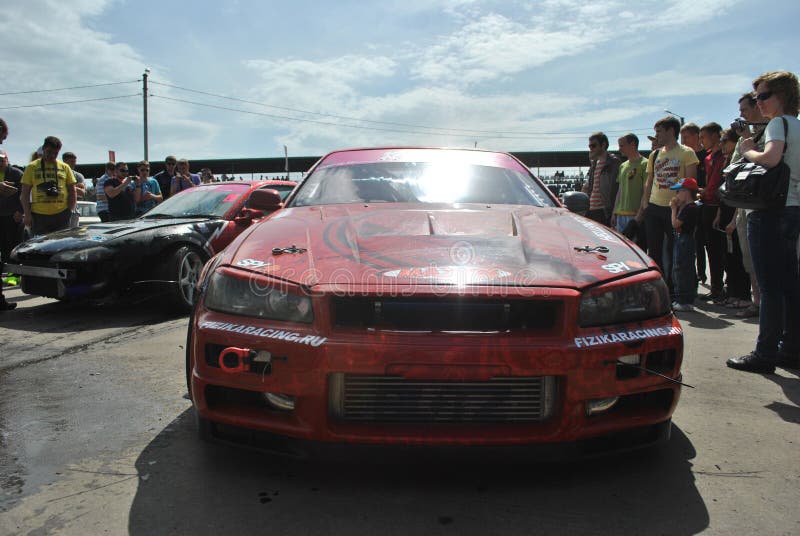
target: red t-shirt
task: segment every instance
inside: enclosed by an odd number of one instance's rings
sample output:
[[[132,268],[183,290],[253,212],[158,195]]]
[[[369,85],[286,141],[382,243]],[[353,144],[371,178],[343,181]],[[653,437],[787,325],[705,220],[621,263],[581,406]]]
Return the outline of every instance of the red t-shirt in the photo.
[[[702,196],[702,200],[704,204],[713,205],[719,205],[719,201],[717,193],[722,181],[722,170],[724,169],[726,158],[721,151],[717,151],[707,154],[703,162],[705,171],[706,183],[706,187]]]

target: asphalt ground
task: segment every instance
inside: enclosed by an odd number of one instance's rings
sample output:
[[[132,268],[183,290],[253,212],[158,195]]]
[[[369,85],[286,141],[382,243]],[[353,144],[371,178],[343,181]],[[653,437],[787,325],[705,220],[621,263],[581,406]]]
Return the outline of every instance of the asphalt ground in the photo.
[[[184,348],[187,319],[166,313],[158,299],[94,307],[71,305],[24,295],[16,288],[5,293],[19,308],[0,314],[0,534],[212,534],[269,532],[279,534],[800,534],[800,371],[779,369],[773,374],[750,374],[727,369],[724,359],[750,351],[757,333],[756,319],[742,320],[721,305],[701,304],[695,312],[679,314],[685,336],[684,381],[696,388],[684,388],[674,419],[673,438],[659,448],[592,460],[552,463],[493,457],[402,459],[352,456],[335,461],[299,461],[198,441],[190,402],[184,396]]]

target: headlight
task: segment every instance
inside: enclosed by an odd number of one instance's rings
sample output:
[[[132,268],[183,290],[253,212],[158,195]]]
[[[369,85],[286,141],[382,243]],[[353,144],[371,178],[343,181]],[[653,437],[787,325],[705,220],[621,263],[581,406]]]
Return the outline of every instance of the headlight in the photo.
[[[291,292],[271,286],[269,280],[248,274],[243,273],[241,278],[219,272],[216,272],[210,276],[205,295],[204,304],[209,309],[225,313],[291,322],[311,323],[313,319],[313,311],[310,297],[303,295],[299,292]]]
[[[621,287],[605,292],[595,290],[588,293],[582,298],[579,315],[579,326],[586,327],[613,324],[655,318],[666,314],[669,310],[669,292],[662,278]]]
[[[97,262],[106,260],[114,255],[114,251],[104,246],[97,246],[89,248],[62,252],[56,254],[51,257],[51,262],[61,263],[82,262]]]

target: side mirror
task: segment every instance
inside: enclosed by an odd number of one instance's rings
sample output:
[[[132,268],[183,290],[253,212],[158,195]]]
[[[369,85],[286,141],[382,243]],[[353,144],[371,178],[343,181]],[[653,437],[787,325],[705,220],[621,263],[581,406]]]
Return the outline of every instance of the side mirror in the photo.
[[[271,212],[282,208],[283,204],[279,193],[273,189],[258,189],[251,193],[247,204],[250,209],[253,209],[266,212]]]
[[[566,192],[563,196],[563,203],[569,211],[581,215],[585,215],[589,209],[589,196],[582,192],[574,192]]]
[[[243,208],[238,215],[234,219],[234,223],[241,225],[249,225],[252,221],[252,220],[260,218],[264,216],[264,212],[260,210],[257,210],[249,208]]]

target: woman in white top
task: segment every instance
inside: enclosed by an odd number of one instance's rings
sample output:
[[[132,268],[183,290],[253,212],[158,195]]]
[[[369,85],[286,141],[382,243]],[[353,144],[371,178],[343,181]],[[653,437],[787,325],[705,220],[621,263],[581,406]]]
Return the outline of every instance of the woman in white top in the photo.
[[[800,86],[795,74],[784,71],[775,71],[762,74],[753,83],[759,110],[769,122],[766,128],[764,151],[759,151],[752,139],[743,140],[740,145],[741,154],[748,160],[769,168],[776,166],[782,158],[792,171],[786,205],[783,210],[755,210],[749,215],[747,232],[755,273],[761,293],[761,304],[759,318],[759,332],[755,350],[747,355],[727,360],[727,365],[732,368],[753,372],[773,372],[776,365],[792,368],[798,367],[800,352],[800,276],[798,272],[797,244],[800,233],[800,121],[797,117],[800,105]],[[783,119],[787,122],[788,130],[785,137]]]

